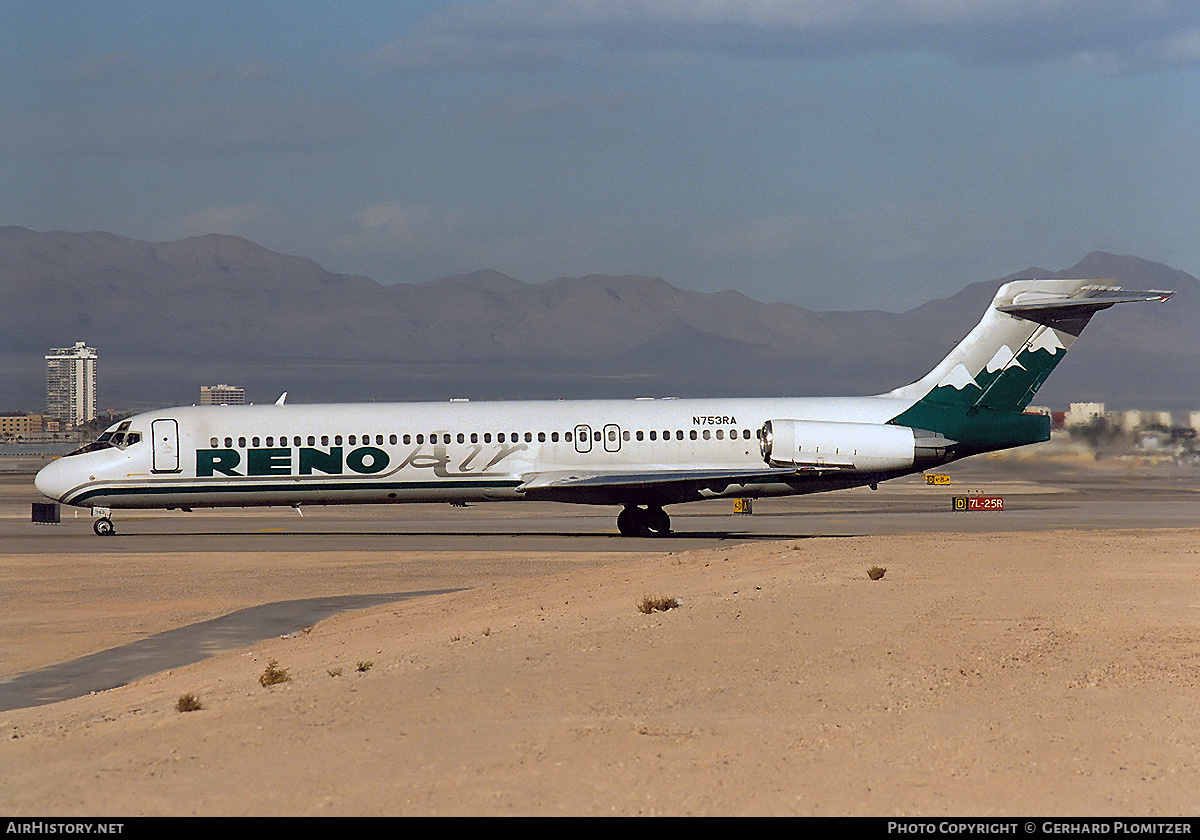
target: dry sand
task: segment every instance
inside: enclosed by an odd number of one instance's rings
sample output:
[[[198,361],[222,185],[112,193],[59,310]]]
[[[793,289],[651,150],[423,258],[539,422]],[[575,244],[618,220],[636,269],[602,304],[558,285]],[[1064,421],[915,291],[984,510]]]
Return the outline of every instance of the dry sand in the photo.
[[[502,576],[478,588],[341,615],[294,637],[275,639],[93,696],[0,714],[0,812],[12,815],[910,815],[1200,816],[1200,532],[1158,530],[805,539],[573,564],[534,574]],[[118,643],[131,629],[111,630],[126,605],[94,601],[83,614],[73,599],[74,634],[53,633],[53,604],[37,604],[44,620],[13,647],[23,661],[55,662]],[[164,598],[128,617],[142,633],[219,613],[230,605]],[[138,590],[137,563],[105,563],[113,592]],[[644,596],[676,597],[679,607],[646,615],[637,609]],[[271,587],[272,562],[243,587],[251,600]],[[265,689],[258,680],[273,659],[292,681]],[[203,710],[180,714],[175,701],[186,692],[199,696]],[[887,567],[883,580],[869,580],[868,567]],[[329,585],[319,573],[309,582],[314,592]]]

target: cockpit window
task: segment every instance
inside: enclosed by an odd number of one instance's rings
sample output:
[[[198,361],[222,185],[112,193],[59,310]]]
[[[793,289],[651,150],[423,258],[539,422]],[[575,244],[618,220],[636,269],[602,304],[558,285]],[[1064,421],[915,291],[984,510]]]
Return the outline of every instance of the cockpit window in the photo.
[[[141,433],[127,431],[130,425],[130,421],[124,421],[114,429],[107,430],[94,441],[69,453],[66,457],[111,448],[124,449],[141,441]]]

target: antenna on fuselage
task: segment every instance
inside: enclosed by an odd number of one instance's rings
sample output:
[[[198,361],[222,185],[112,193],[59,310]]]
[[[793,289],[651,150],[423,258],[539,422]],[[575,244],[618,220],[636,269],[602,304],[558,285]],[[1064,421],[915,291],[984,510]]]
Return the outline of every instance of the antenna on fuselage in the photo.
[[[279,406],[284,404],[287,396],[287,392],[285,390],[276,401],[275,405]]]

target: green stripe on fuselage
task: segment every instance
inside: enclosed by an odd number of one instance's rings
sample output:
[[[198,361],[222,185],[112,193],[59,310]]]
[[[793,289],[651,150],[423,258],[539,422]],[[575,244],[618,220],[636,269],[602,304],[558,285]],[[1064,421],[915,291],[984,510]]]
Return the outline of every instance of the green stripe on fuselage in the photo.
[[[496,478],[410,482],[349,481],[331,482],[280,482],[276,483],[248,482],[112,485],[91,487],[72,497],[63,499],[64,503],[76,506],[85,506],[89,499],[102,496],[151,497],[156,496],[220,494],[236,495],[285,491],[291,495],[329,493],[332,497],[351,491],[399,492],[436,489],[443,490],[486,490],[513,489],[521,484],[517,479]],[[284,506],[293,502],[289,500],[276,503]]]

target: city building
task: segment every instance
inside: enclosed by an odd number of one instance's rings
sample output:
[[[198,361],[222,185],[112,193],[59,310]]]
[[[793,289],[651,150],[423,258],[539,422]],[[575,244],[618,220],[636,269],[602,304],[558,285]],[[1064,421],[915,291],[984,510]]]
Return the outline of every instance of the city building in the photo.
[[[0,438],[13,439],[22,438],[27,439],[35,435],[40,435],[43,431],[43,417],[38,414],[0,414]]]
[[[45,358],[47,363],[47,389],[46,414],[65,424],[78,425],[96,417],[96,374],[97,350],[86,346],[85,342],[77,342],[72,348],[53,348]]]
[[[225,384],[200,386],[200,405],[245,405],[245,394],[243,388]]]
[[[1105,417],[1105,403],[1090,402],[1088,403],[1071,403],[1065,417],[1065,426],[1087,425],[1099,418]]]

